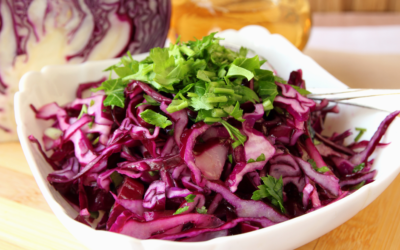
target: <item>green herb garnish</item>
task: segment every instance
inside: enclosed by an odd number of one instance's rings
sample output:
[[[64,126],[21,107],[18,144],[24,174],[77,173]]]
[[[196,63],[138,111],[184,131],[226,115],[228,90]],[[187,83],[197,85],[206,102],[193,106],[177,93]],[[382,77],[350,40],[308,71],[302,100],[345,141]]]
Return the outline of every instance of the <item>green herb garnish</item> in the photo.
[[[239,131],[221,118],[231,117],[243,123],[243,111],[240,105],[246,102],[262,103],[267,116],[274,107],[273,104],[275,97],[280,94],[275,81],[284,82],[281,78],[274,76],[272,71],[261,69],[261,65],[266,62],[257,56],[247,58],[247,48],[241,48],[237,53],[219,44],[220,39],[215,37],[215,32],[199,40],[172,44],[167,48],[154,48],[150,50],[150,55],[142,61],[137,61],[133,59],[130,53],[121,58],[120,62],[109,67],[105,71],[115,72],[118,77],[114,79],[109,79],[103,82],[99,88],[92,91],[103,90],[107,96],[103,103],[106,106],[125,107],[124,89],[133,80],[144,82],[161,93],[173,94],[174,98],[167,108],[168,113],[173,113],[186,108],[199,112],[194,122],[202,121],[209,123],[221,122],[227,129],[234,140],[234,147],[244,143],[247,138]],[[162,115],[146,110],[140,116],[148,123],[164,128],[170,125],[170,121]],[[143,95],[149,105],[160,105],[157,101],[149,96]],[[248,81],[252,81],[254,89],[245,86]],[[299,93],[306,90],[298,89]]]
[[[256,200],[260,200],[264,198],[268,198],[274,206],[278,207],[281,209],[282,213],[286,213],[285,209],[283,205],[283,183],[282,176],[278,179],[268,175],[267,177],[263,177],[261,178],[264,184],[265,185],[262,185],[258,186],[259,190],[254,191],[252,196],[251,199]]]
[[[353,173],[355,173],[359,172],[365,167],[365,163],[362,163],[358,165],[353,168]]]
[[[358,135],[355,137],[354,141],[356,142],[360,141],[359,140],[362,136],[367,130],[364,128],[355,128],[356,131],[359,131]]]
[[[190,203],[194,202],[194,198],[197,196],[193,194],[189,194],[189,195],[185,197],[185,200],[189,203]]]
[[[366,181],[362,181],[362,182],[348,189],[351,190],[357,190],[363,186],[364,186],[364,185]]]
[[[319,169],[316,165],[316,163],[313,159],[309,159],[308,162],[310,163],[314,170],[320,173],[324,173],[330,171],[330,169],[326,166],[320,167]]]
[[[115,187],[117,187],[123,182],[124,178],[122,175],[115,171],[110,175],[111,180],[113,183]]]
[[[111,107],[117,106],[123,108],[124,108],[125,104],[124,105],[125,101],[124,90],[127,84],[123,82],[121,78],[117,79],[113,79],[104,81],[101,86],[97,88],[92,90],[93,91],[95,92],[103,89],[107,97],[106,98],[103,102],[104,106],[113,106]]]
[[[251,158],[247,161],[247,163],[251,163],[256,162],[265,161],[265,155],[263,153],[259,156],[258,156],[256,160],[255,160]]]
[[[99,217],[99,212],[98,211],[94,211],[94,212],[89,211],[90,215],[91,218],[96,219]]]
[[[182,213],[188,210],[189,208],[189,206],[184,206],[184,207],[177,209],[175,213],[172,215],[177,215]]]
[[[230,154],[226,157],[228,157],[228,161],[231,163],[233,163],[233,159],[232,154]]]
[[[146,110],[141,113],[140,112],[140,117],[146,122],[148,123],[164,129],[165,128],[173,124],[172,123],[172,122],[162,115],[157,113],[150,109],[146,109]]]
[[[196,208],[196,211],[201,214],[207,214],[207,210],[205,206],[200,207],[202,208]]]
[[[233,149],[234,148],[242,144],[243,146],[244,144],[244,143],[247,139],[248,138],[244,135],[240,133],[239,129],[236,128],[227,122],[223,120],[220,120],[221,124],[226,128],[231,137],[235,142],[232,145]]]
[[[78,120],[82,118],[81,117],[85,114],[88,114],[88,109],[87,105],[83,104],[85,105],[82,105],[82,107],[80,113],[77,118]]]

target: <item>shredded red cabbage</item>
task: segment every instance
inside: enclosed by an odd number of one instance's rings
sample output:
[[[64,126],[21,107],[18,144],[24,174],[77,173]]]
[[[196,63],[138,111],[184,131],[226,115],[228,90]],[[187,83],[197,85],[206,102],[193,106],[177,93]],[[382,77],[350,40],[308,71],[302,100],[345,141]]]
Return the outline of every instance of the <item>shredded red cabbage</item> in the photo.
[[[378,143],[388,127],[400,111],[390,114],[381,124],[370,141],[365,141],[345,146],[343,140],[352,133],[335,134],[329,138],[321,135],[321,123],[329,112],[337,112],[338,108],[330,109],[326,100],[316,105],[313,101],[301,95],[290,85],[277,82],[281,95],[276,98],[273,104],[280,108],[271,110],[267,117],[262,104],[244,103],[243,124],[229,118],[223,119],[248,137],[243,144],[234,146],[228,130],[218,122],[211,125],[201,122],[196,123],[187,115],[194,111],[187,108],[170,114],[166,109],[171,100],[142,82],[134,81],[131,83],[140,89],[126,94],[126,108],[120,110],[122,117],[112,115],[113,110],[103,105],[104,96],[98,94],[82,99],[81,88],[78,92],[78,99],[62,107],[53,102],[35,111],[38,119],[53,120],[54,135],[46,133],[43,138],[47,150],[51,151],[50,156],[43,155],[55,170],[46,178],[79,213],[77,220],[93,227],[127,235],[140,239],[163,239],[181,241],[201,241],[223,236],[249,232],[274,225],[323,207],[346,196],[349,192],[373,181],[376,171],[371,169],[372,162],[369,158],[376,147],[387,145]],[[164,113],[173,123],[163,129],[139,120],[139,114],[148,110]],[[301,70],[291,73],[289,84],[302,87]],[[136,106],[144,101],[143,94],[151,96],[160,105],[148,104]],[[94,225],[93,220],[101,214],[100,224]],[[262,192],[268,192],[279,197],[271,199]],[[86,113],[78,117],[84,105],[88,106]],[[39,145],[38,141],[31,136],[31,140]],[[57,137],[57,131],[63,132]],[[261,197],[255,198],[258,193]]]

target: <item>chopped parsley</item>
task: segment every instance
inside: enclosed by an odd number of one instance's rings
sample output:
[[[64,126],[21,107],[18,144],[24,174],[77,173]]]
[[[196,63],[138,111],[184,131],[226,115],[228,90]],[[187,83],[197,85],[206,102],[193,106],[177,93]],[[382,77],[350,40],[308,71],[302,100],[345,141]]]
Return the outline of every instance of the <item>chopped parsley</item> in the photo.
[[[77,118],[78,120],[81,119],[84,114],[88,114],[88,109],[87,105],[83,104],[85,105],[82,105],[81,111]]]
[[[263,177],[261,178],[264,184],[259,186],[258,187],[259,190],[254,191],[252,196],[251,199],[256,200],[260,200],[264,198],[268,198],[274,206],[278,207],[283,212],[281,213],[286,213],[285,209],[283,205],[283,183],[282,176],[278,179],[268,175],[267,177]]]
[[[115,187],[117,187],[123,182],[124,178],[122,175],[115,171],[110,175],[111,180],[113,183]]]
[[[140,117],[146,122],[148,123],[164,129],[165,128],[173,124],[172,123],[172,122],[162,115],[157,113],[150,109],[146,109],[146,110],[141,113],[140,112]]]
[[[351,190],[357,190],[363,186],[364,186],[366,181],[363,181],[358,184],[348,189]]]
[[[113,106],[111,107],[117,106],[123,108],[124,108],[125,104],[125,99],[124,92],[125,88],[127,85],[126,81],[125,83],[121,78],[117,79],[110,79],[103,82],[101,86],[91,91],[95,91],[104,90],[105,93],[107,97],[106,98],[103,102],[104,106]]]
[[[354,141],[357,142],[359,141],[362,136],[367,130],[364,128],[355,128],[356,131],[359,131],[358,135],[355,137]]]
[[[185,200],[189,203],[190,203],[194,202],[194,198],[197,196],[193,194],[189,194],[189,195],[185,197]]]
[[[228,157],[228,161],[231,163],[233,163],[233,159],[232,154],[230,154],[226,157]]]
[[[362,163],[358,165],[353,168],[353,173],[355,173],[359,172],[365,167],[365,163]]]
[[[173,100],[167,108],[168,113],[173,113],[187,108],[198,112],[195,122],[203,121],[210,124],[220,122],[228,131],[234,141],[233,146],[235,147],[245,142],[247,137],[227,122],[226,118],[233,118],[240,122],[244,122],[242,104],[246,102],[262,103],[267,116],[272,109],[275,97],[280,94],[275,81],[287,83],[275,75],[272,71],[261,69],[262,64],[266,63],[257,56],[247,58],[247,48],[241,48],[237,53],[219,44],[220,39],[215,37],[215,32],[199,40],[184,42],[179,41],[167,48],[154,48],[150,50],[150,55],[142,61],[135,61],[129,52],[116,64],[109,67],[105,70],[110,72],[110,78],[104,82],[94,91],[103,90],[107,96],[103,104],[107,106],[124,108],[125,104],[124,90],[132,80],[144,82],[159,92],[174,95]],[[151,124],[164,128],[172,124],[167,118],[160,114],[147,110],[141,113],[142,119]],[[143,95],[149,105],[160,106],[158,102],[148,95]],[[115,79],[111,79],[112,70],[119,77]],[[295,88],[302,94],[306,93],[305,89]],[[253,89],[246,86],[251,80]]]
[[[310,163],[314,170],[320,173],[324,173],[330,171],[330,169],[326,166],[320,167],[319,169],[316,165],[316,163],[313,159],[309,159],[308,162]]]
[[[202,208],[196,208],[196,211],[201,214],[207,214],[207,210],[205,206],[200,207]]]
[[[256,160],[255,160],[251,158],[247,161],[247,163],[251,163],[256,162],[265,161],[265,155],[263,153],[259,156],[258,156]]]
[[[172,215],[177,215],[182,213],[188,210],[189,208],[189,206],[185,206],[181,208],[178,208],[174,214]]]

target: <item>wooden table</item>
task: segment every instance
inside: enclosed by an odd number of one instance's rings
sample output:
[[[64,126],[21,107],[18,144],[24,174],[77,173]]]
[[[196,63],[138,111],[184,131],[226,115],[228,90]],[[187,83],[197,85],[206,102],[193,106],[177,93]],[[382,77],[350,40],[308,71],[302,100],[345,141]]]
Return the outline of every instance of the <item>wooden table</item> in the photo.
[[[38,188],[18,143],[0,144],[0,249],[4,250],[21,249],[62,249],[75,250],[86,249],[62,225],[51,211]],[[329,233],[310,243],[300,248],[301,250],[322,249],[400,249],[400,176],[398,176],[379,198],[347,222]],[[361,87],[400,88],[400,55],[357,55],[319,51],[306,50],[305,53],[313,58],[335,76],[351,87]]]

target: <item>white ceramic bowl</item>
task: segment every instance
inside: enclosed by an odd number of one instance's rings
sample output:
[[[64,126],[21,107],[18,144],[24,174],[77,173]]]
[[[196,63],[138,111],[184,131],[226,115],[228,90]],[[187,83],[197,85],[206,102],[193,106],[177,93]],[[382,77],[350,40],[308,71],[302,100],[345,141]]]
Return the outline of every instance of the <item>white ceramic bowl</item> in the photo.
[[[117,59],[98,62],[90,62],[80,65],[58,66],[44,67],[41,72],[30,72],[21,79],[19,91],[15,96],[15,110],[18,133],[22,147],[30,167],[42,193],[54,213],[68,230],[79,240],[91,249],[140,249],[189,250],[222,249],[240,250],[245,249],[293,249],[317,238],[345,222],[370,203],[389,185],[400,171],[400,163],[397,159],[398,150],[400,146],[400,130],[396,130],[400,125],[399,119],[395,120],[387,132],[383,140],[391,143],[387,148],[377,151],[374,166],[378,173],[374,182],[362,188],[353,194],[337,202],[316,211],[271,227],[244,234],[214,239],[206,242],[192,243],[187,243],[156,240],[140,240],[126,236],[104,231],[97,231],[73,220],[78,213],[46,182],[46,176],[53,171],[43,158],[37,149],[27,138],[30,134],[40,139],[45,128],[50,125],[51,121],[36,120],[33,113],[29,107],[30,104],[39,107],[50,102],[56,102],[62,105],[74,99],[77,86],[81,83],[98,80],[106,74],[102,70],[108,66],[117,62]],[[249,47],[268,60],[280,75],[287,78],[291,70],[302,68],[308,87],[344,88],[348,87],[330,75],[312,60],[301,53],[282,37],[278,35],[270,35],[262,28],[253,26],[238,31],[227,31],[220,35],[226,37],[225,42]],[[344,104],[340,114],[330,116],[327,121],[328,125],[326,133],[339,132],[359,126],[367,128],[367,132],[363,138],[370,138],[380,122],[389,113],[384,111]],[[147,55],[137,55],[135,59],[140,59]],[[393,109],[388,102],[387,107]]]

